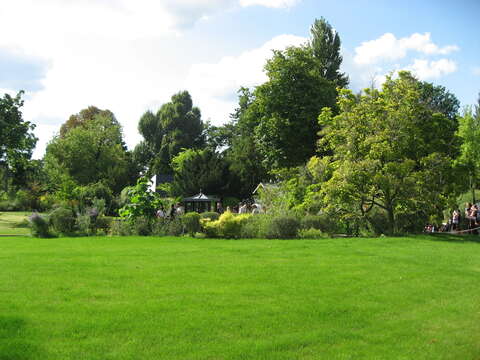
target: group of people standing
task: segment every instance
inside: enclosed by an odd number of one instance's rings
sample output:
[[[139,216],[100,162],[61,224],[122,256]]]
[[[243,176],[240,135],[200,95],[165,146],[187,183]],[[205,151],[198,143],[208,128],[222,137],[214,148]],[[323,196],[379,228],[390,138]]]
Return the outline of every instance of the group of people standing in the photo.
[[[184,214],[185,212],[185,207],[180,203],[172,204],[170,208],[167,211],[162,204],[156,213],[156,217],[160,219],[165,219],[172,220]],[[259,214],[265,211],[259,204],[253,204],[246,202],[244,202],[232,207],[228,206],[225,210],[233,213],[244,214]],[[221,214],[225,211],[221,203],[217,203],[217,212]]]
[[[466,202],[464,212],[464,220],[462,220],[462,216],[460,210],[454,210],[449,220],[443,223],[441,227],[437,229],[434,224],[427,224],[424,230],[426,232],[459,232],[472,233],[478,234],[478,229],[480,226],[480,213],[477,204],[467,203]]]
[[[236,214],[259,214],[263,212],[264,212],[262,208],[259,204],[252,204],[247,202],[243,202],[243,203],[238,204],[238,206],[234,206],[232,212]]]
[[[468,229],[472,231],[472,233],[477,233],[477,229],[479,225],[480,221],[480,215],[478,211],[478,207],[476,204],[466,203],[465,212],[465,217],[468,221]]]
[[[156,217],[162,219],[169,219],[171,220],[178,216],[184,215],[185,211],[185,210],[182,204],[180,203],[176,203],[178,204],[172,204],[169,210],[168,211],[166,211],[162,204],[159,209],[158,209],[156,213]]]

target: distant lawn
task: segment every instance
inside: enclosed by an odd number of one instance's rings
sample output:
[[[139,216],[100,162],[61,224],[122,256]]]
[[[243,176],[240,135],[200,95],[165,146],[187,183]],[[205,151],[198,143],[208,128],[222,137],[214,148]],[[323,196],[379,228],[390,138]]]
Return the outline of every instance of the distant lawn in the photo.
[[[480,360],[480,244],[471,239],[447,237],[305,240],[280,241],[266,240],[217,240],[144,237],[63,238],[59,239],[0,238],[0,359],[18,360],[43,359],[269,359],[435,359]]]
[[[22,224],[32,212],[0,212],[0,236],[5,235],[30,235],[30,229],[25,225],[27,224]]]

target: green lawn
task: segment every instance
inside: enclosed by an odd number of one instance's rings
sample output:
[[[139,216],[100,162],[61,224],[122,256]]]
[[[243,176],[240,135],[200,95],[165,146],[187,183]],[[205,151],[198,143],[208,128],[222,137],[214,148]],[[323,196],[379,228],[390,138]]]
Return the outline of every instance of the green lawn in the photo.
[[[32,212],[0,212],[0,236],[5,235],[30,235],[30,229],[23,224],[22,224]]]
[[[0,360],[59,359],[269,359],[435,359],[480,360],[480,245],[474,238],[424,237],[411,238],[347,239],[277,241],[269,240],[216,240],[177,238],[120,238],[116,237],[39,239],[21,237],[0,239]]]

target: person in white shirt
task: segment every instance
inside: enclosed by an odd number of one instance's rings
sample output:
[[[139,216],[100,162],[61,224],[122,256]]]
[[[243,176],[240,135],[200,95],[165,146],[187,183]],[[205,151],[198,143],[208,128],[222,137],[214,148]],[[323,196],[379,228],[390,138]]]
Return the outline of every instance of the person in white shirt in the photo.
[[[242,204],[239,209],[238,213],[241,214],[246,214],[247,212],[247,206],[246,204]]]
[[[177,216],[179,216],[184,215],[185,211],[185,210],[182,204],[178,203],[180,204],[177,204],[176,212]]]

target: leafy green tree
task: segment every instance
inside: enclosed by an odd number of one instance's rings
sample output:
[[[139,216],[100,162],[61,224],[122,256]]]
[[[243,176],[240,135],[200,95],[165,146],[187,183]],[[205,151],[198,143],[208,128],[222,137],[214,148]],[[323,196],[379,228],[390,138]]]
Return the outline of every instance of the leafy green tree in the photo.
[[[428,220],[429,216],[441,214],[449,196],[453,196],[456,190],[452,159],[458,155],[458,142],[455,135],[455,120],[435,111],[423,101],[421,83],[407,72],[400,72],[397,80],[388,77],[381,91],[368,89],[358,97],[348,90],[342,90],[338,102],[340,113],[334,116],[331,110],[325,108],[319,119],[324,127],[319,145],[333,152],[331,166],[333,170],[331,177],[322,186],[323,200],[325,208],[350,222],[368,218],[373,209],[382,210],[386,214],[385,222],[390,233],[407,230],[409,225],[414,226]]]
[[[95,118],[100,116],[111,121],[112,126],[118,126],[119,124],[114,115],[109,109],[102,110],[94,106],[90,106],[87,108],[81,110],[78,114],[74,114],[70,116],[68,120],[61,126],[60,131],[60,137],[63,138],[70,130],[80,126],[86,126],[90,122],[94,121]]]
[[[156,211],[163,205],[158,193],[149,190],[150,185],[147,177],[138,178],[137,185],[126,188],[126,193],[128,200],[127,204],[119,210],[120,216],[132,222],[139,218],[154,219],[156,215]]]
[[[255,130],[255,138],[260,152],[264,158],[268,167],[279,168],[296,166],[304,163],[316,153],[317,132],[321,129],[317,119],[320,112],[323,107],[335,108],[336,90],[334,83],[325,79],[322,75],[310,47],[306,46],[288,48],[284,51],[275,51],[272,59],[268,60],[265,69],[269,80],[256,88],[254,95],[255,99],[250,106],[254,106],[259,118],[259,123]]]
[[[36,144],[37,140],[33,133],[35,125],[27,121],[23,121],[21,109],[24,103],[22,99],[23,90],[14,97],[6,94],[0,100],[0,167],[3,167],[3,173],[5,178],[8,176],[12,177],[15,183],[21,183],[25,176],[25,171],[28,167],[31,156]]]
[[[437,85],[423,81],[425,82],[418,82],[422,101],[434,112],[441,113],[447,117],[451,120],[450,124],[457,124],[456,119],[458,115],[460,104],[459,100],[457,99],[455,95],[448,91],[445,87]]]
[[[337,86],[343,87],[348,84],[348,77],[339,71],[342,60],[340,53],[340,37],[323,18],[315,21],[311,29],[311,41],[303,46],[289,48],[283,51],[274,51],[273,56],[264,67],[269,80],[252,91],[245,88],[240,88],[239,105],[232,117],[232,127],[229,132],[226,155],[231,175],[230,187],[243,196],[249,196],[258,183],[273,178],[272,170],[302,165],[312,156],[316,154],[316,146],[317,134],[320,129],[317,118],[323,107],[336,108]]]
[[[197,193],[201,190],[207,194],[222,194],[225,190],[228,179],[227,168],[225,161],[220,155],[208,149],[199,150],[191,149],[185,149],[172,159],[172,166],[174,171],[173,194],[176,196],[189,196]]]
[[[341,43],[340,36],[331,26],[323,17],[319,19],[315,19],[314,23],[310,29],[311,35],[310,45],[313,50],[313,53],[319,64],[320,70],[320,75],[324,78],[333,82],[340,87],[346,87],[349,82],[348,76],[340,72],[340,66],[343,60],[343,59],[340,53]]]
[[[231,147],[233,141],[236,133],[235,124],[231,122],[227,122],[227,123],[220,126],[216,126],[212,125],[207,121],[205,124],[204,132],[205,140],[205,147],[210,149],[216,152],[223,152]]]
[[[145,169],[149,169],[154,173],[172,173],[171,162],[174,157],[184,148],[200,148],[204,146],[204,138],[203,134],[204,126],[199,108],[193,106],[193,103],[190,95],[186,90],[173,95],[170,102],[163,104],[155,115],[149,110],[141,117],[138,128],[140,133],[144,137],[144,141],[137,146],[134,151],[134,157]]]
[[[119,193],[130,181],[132,176],[130,157],[124,146],[121,126],[109,116],[98,114],[80,126],[74,127],[65,132],[63,137],[57,136],[47,146],[45,158],[45,167],[50,183],[54,190],[58,190],[67,186],[66,191],[74,184],[79,185],[86,185],[101,182],[109,186],[114,193]]]
[[[472,196],[472,203],[476,203],[475,192],[480,174],[480,160],[479,156],[480,152],[480,114],[477,105],[475,114],[470,106],[465,109],[463,116],[459,117],[459,122],[458,135],[462,142],[460,155],[456,161],[459,165],[464,167],[468,174],[468,180],[469,186]]]
[[[231,116],[232,120],[231,125],[231,136],[228,143],[229,149],[224,153],[229,166],[229,173],[230,177],[229,188],[229,193],[242,198],[247,198],[251,196],[252,192],[260,182],[267,180],[269,177],[263,155],[260,153],[258,144],[255,139],[255,129],[259,123],[260,116],[257,105],[252,105],[254,101],[254,96],[250,90],[242,87],[239,91],[239,106]]]
[[[475,106],[475,116],[476,118],[480,118],[480,94],[479,92],[478,101],[477,99],[477,104]]]

